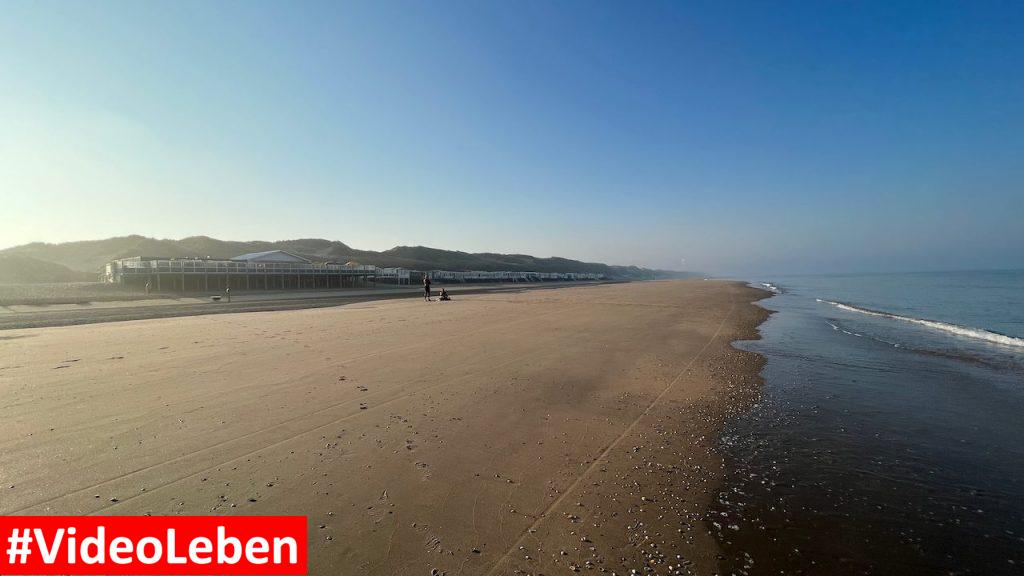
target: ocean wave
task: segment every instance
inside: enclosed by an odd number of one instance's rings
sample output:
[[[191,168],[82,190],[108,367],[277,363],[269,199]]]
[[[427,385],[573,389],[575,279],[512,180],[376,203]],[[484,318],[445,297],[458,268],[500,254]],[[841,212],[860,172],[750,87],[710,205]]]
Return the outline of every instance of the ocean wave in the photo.
[[[834,331],[841,332],[848,335],[867,339],[885,345],[915,353],[929,356],[946,358],[985,366],[996,369],[1010,369],[1018,371],[1024,371],[1024,365],[1004,358],[1000,359],[957,351],[909,347],[896,342],[870,335],[865,335],[845,330],[837,321],[827,320],[825,321]],[[831,303],[823,300],[818,301]]]
[[[817,298],[818,302],[829,304],[843,310],[873,316],[887,318],[920,325],[936,330],[959,336],[1005,346],[1017,348],[1024,348],[1024,339],[1006,335],[979,328],[969,327],[932,320],[910,317],[892,313],[859,307],[848,304]]]
[[[772,292],[779,293],[781,292],[779,288],[775,285],[771,283],[763,282],[759,284],[761,286],[768,290]]]
[[[830,321],[825,322],[834,329],[833,330],[841,332],[845,334],[857,337],[863,337],[861,334],[849,331]]]

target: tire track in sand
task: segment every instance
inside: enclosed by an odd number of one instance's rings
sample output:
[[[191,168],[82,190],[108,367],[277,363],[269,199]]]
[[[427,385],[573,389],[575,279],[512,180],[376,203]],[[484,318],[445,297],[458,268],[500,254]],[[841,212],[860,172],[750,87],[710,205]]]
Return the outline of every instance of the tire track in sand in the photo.
[[[673,388],[690,368],[703,354],[717,338],[734,310],[736,303],[733,301],[711,337],[693,357],[684,365],[670,382],[637,418],[596,457],[593,461],[552,503],[545,507],[536,520],[526,528],[503,555],[497,559],[490,569],[486,572],[486,576],[495,576],[508,561],[513,553],[526,539],[547,517],[550,512],[554,510],[592,473],[611,450],[617,447]]]

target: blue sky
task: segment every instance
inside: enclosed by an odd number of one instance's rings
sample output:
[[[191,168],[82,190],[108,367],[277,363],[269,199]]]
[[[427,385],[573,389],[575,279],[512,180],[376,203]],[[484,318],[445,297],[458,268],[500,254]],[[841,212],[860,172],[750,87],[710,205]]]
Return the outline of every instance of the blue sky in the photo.
[[[1014,2],[639,2],[278,2],[5,2],[0,40],[0,247],[32,241],[67,241],[133,233],[174,238],[202,234],[233,240],[325,237],[372,250],[404,244],[476,251],[518,252],[737,275],[780,273],[1024,267],[1024,5]]]

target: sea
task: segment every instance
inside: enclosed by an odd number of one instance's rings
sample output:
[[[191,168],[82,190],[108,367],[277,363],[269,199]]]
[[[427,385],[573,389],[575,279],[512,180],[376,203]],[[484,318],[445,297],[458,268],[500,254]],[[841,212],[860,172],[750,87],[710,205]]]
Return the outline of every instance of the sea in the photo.
[[[771,291],[774,296],[758,303],[775,313],[760,327],[761,339],[735,344],[766,357],[761,401],[725,429],[718,445],[729,473],[709,519],[723,548],[724,574],[931,574],[1024,575],[1024,270],[851,275],[789,276],[756,279],[751,284]]]

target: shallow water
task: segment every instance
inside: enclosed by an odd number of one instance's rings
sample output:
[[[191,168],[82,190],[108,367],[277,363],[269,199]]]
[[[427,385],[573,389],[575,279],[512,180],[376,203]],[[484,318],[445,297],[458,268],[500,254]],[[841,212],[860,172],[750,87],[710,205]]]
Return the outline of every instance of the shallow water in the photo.
[[[720,445],[732,471],[711,521],[716,522],[730,572],[756,574],[1024,574],[1024,271],[847,276],[780,277],[767,280],[781,292],[762,305],[777,312],[761,327],[763,340],[738,344],[767,357],[762,403],[727,428]]]

